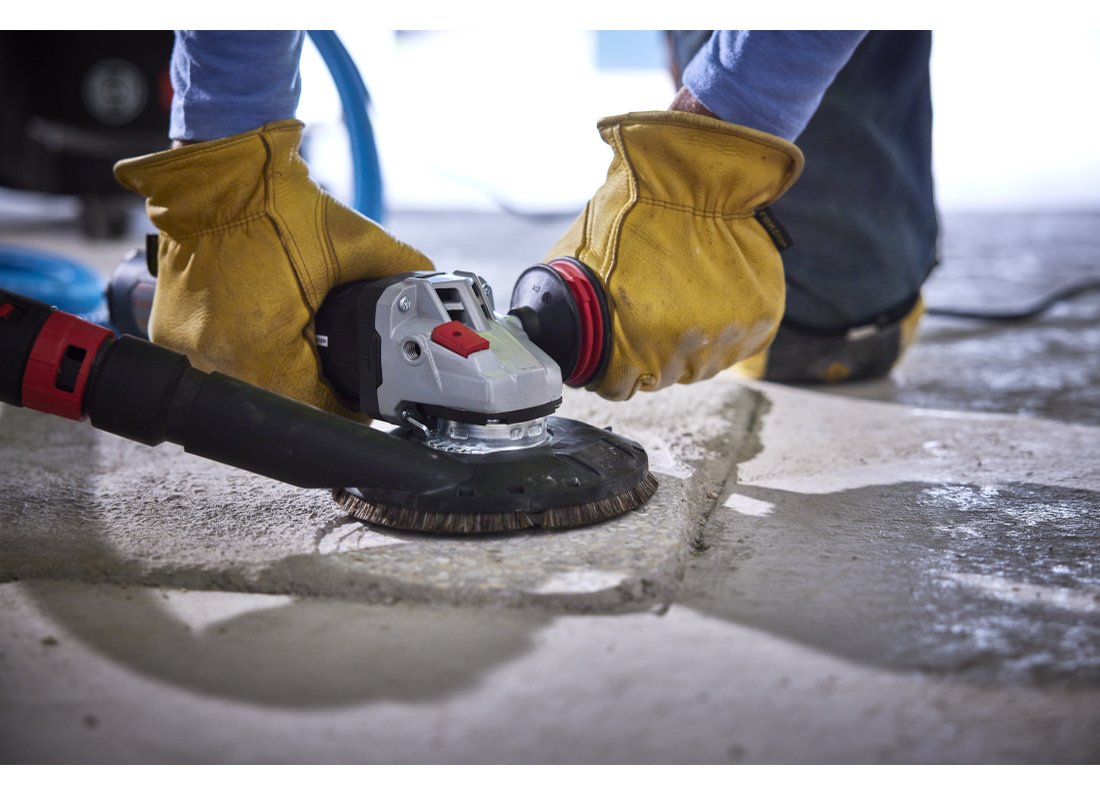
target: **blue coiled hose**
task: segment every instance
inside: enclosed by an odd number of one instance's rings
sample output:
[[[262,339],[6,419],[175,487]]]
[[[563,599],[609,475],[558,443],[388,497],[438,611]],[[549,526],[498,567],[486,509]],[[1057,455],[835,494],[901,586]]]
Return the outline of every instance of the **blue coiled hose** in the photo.
[[[97,324],[108,324],[108,315],[104,294],[105,282],[95,270],[80,262],[59,254],[13,245],[0,245],[0,288],[42,301]]]

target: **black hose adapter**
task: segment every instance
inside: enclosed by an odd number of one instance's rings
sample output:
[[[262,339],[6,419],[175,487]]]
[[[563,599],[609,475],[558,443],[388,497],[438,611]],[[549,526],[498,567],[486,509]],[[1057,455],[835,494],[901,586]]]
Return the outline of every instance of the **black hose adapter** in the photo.
[[[471,468],[419,444],[395,437],[219,373],[206,373],[192,367],[186,356],[129,335],[116,340],[113,332],[30,299],[0,291],[0,401],[76,420],[88,419],[94,427],[152,447],[166,441],[182,445],[187,452],[304,488],[362,486],[403,492],[444,491],[467,480]]]

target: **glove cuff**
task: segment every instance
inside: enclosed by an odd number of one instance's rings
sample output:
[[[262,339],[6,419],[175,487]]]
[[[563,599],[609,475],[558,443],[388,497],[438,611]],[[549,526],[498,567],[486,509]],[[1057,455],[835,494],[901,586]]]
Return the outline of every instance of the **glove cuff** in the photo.
[[[263,127],[225,138],[192,144],[176,149],[120,161],[114,167],[115,178],[125,187],[147,198],[147,211],[152,222],[162,231],[179,240],[243,224],[264,215],[273,199],[268,189],[267,177],[308,178],[308,169],[298,153],[304,124],[298,120],[289,119],[267,124]]]
[[[638,199],[681,206],[698,214],[720,216],[744,216],[775,201],[796,181],[803,168],[803,156],[798,147],[782,138],[760,131],[695,114],[673,111],[633,112],[605,118],[597,124],[601,135],[614,150],[615,157],[609,170],[609,177],[625,165],[634,185],[631,189]]]

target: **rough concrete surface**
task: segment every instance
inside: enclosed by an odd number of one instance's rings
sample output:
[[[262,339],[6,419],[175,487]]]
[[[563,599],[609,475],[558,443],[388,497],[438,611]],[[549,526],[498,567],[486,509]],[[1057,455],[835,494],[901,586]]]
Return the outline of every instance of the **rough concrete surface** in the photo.
[[[591,393],[573,392],[561,411],[638,439],[650,455],[652,470],[661,484],[657,496],[637,512],[600,525],[571,530],[483,536],[435,536],[372,528],[346,516],[324,490],[301,490],[188,455],[172,444],[150,449],[69,421],[15,408],[0,409],[0,449],[25,455],[0,463],[0,552],[0,580],[63,579],[178,587],[353,597],[376,600],[434,600],[615,610],[626,600],[668,603],[706,512],[729,471],[729,444],[746,436],[759,396],[731,382],[717,387],[678,387],[661,398],[645,397],[620,412]],[[667,415],[668,425],[654,426],[652,420]]]
[[[1096,295],[1072,301],[1023,326],[929,319],[904,365],[888,380],[821,390],[719,379],[612,405],[584,392],[569,394],[561,414],[614,429],[643,443],[662,484],[657,496],[639,512],[607,524],[568,532],[439,539],[371,528],[343,517],[324,492],[306,492],[195,459],[170,446],[147,450],[80,426],[8,407],[0,416],[0,762],[1096,762],[1100,756],[1100,577],[1096,565],[1100,487]],[[953,217],[945,220],[944,263],[928,286],[929,301],[946,305],[1031,302],[1042,289],[1097,272],[1097,216]],[[395,217],[392,227],[447,267],[486,272],[502,299],[519,268],[539,258],[567,220],[420,213]],[[5,239],[81,252],[106,269],[115,249],[83,246],[60,218],[30,226],[15,215],[0,230]]]

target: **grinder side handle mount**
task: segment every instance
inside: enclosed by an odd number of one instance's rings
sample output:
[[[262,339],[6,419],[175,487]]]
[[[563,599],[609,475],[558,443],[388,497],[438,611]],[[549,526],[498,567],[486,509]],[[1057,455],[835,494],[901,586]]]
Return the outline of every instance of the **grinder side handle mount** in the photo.
[[[514,285],[509,314],[519,321],[531,341],[554,359],[560,367],[565,384],[577,388],[584,387],[599,379],[608,364],[611,348],[611,319],[608,300],[599,280],[588,266],[572,257],[561,257],[530,267],[521,274]]]

